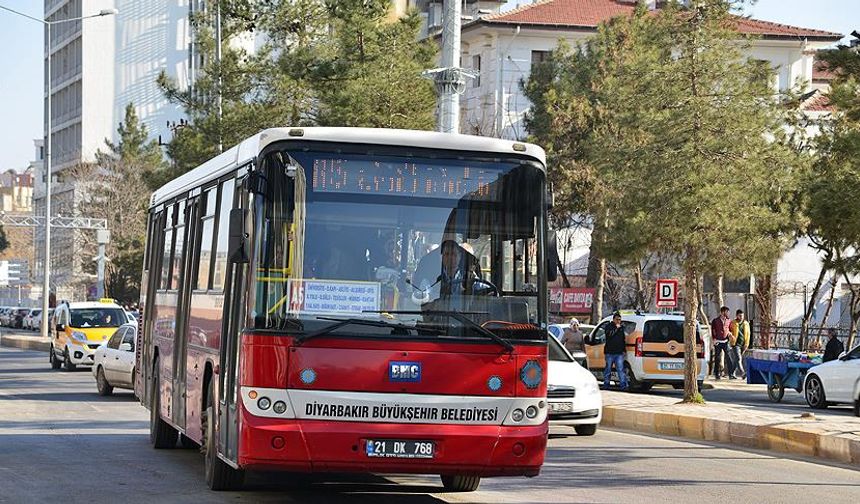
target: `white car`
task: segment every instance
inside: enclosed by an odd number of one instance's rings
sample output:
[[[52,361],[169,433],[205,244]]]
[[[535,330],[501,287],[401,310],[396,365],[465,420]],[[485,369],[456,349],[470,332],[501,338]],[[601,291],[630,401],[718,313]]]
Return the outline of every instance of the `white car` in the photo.
[[[118,328],[108,341],[97,348],[94,354],[94,359],[92,371],[95,378],[99,395],[106,396],[112,394],[114,388],[133,389],[134,366],[135,362],[136,323],[128,323]]]
[[[549,408],[549,420],[555,424],[573,426],[578,435],[590,436],[595,434],[602,417],[602,399],[597,381],[593,374],[578,364],[555,338],[548,338],[548,381],[547,400]]]
[[[838,359],[824,363],[809,369],[804,379],[804,392],[806,400],[810,407],[818,409],[826,408],[829,404],[840,403],[853,404],[855,415],[860,416],[860,344],[848,352],[842,354]]]

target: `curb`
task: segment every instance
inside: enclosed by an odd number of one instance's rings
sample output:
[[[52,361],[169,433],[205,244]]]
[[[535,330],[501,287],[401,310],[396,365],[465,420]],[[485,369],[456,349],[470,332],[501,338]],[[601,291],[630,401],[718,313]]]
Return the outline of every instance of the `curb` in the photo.
[[[11,348],[48,352],[50,348],[50,341],[38,337],[11,335],[0,335],[0,346]]]
[[[750,448],[774,451],[807,457],[819,457],[847,464],[860,466],[860,436],[855,439],[843,436],[777,425],[760,425],[673,413],[625,409],[617,406],[604,406],[601,425],[644,433],[655,434],[730,444]]]

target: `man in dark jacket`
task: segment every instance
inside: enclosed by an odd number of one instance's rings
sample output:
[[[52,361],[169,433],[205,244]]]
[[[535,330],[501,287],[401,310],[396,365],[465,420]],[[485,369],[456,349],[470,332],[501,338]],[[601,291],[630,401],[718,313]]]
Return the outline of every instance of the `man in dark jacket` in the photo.
[[[720,311],[720,315],[711,321],[711,332],[714,345],[714,373],[716,381],[721,379],[722,366],[724,357],[726,357],[726,362],[730,376],[733,374],[734,370],[728,357],[728,347],[730,331],[729,307],[723,306]]]
[[[612,325],[611,323],[606,330],[606,340],[604,348],[605,361],[604,376],[604,387],[609,388],[612,366],[614,365],[619,378],[621,388],[625,391],[628,387],[628,382],[624,367],[624,356],[626,352],[626,335],[622,323],[621,315],[616,312],[613,315]]]
[[[844,347],[842,342],[838,339],[836,330],[833,328],[829,328],[829,338],[825,350],[823,361],[826,362],[838,359],[840,354],[844,352]]]

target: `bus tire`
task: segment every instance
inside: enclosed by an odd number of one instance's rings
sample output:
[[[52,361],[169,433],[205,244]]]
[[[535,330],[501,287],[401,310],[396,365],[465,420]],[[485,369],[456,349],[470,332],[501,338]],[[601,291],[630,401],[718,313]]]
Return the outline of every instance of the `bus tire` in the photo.
[[[209,488],[214,491],[227,491],[240,489],[244,482],[245,473],[230,466],[218,457],[215,445],[217,436],[215,425],[214,393],[212,384],[210,383],[207,399],[207,406],[202,419],[204,436],[202,447],[204,458],[205,479]]]
[[[68,371],[75,371],[77,366],[73,363],[72,364],[70,356],[67,348],[64,351],[64,361],[63,365],[65,370]]]
[[[441,480],[446,491],[453,492],[474,492],[480,486],[481,477],[472,475],[441,475]]]
[[[184,434],[180,434],[179,439],[181,447],[185,449],[199,449],[200,445]]]
[[[113,387],[108,383],[104,375],[103,367],[99,366],[97,370],[97,375],[96,379],[98,392],[100,396],[107,396],[111,395],[113,391]]]
[[[155,449],[159,449],[172,448],[176,446],[178,433],[175,429],[161,418],[160,413],[160,403],[161,399],[160,388],[160,382],[158,362],[156,361],[154,368],[154,372],[152,398],[150,408],[150,441]]]
[[[56,356],[55,351],[53,346],[51,346],[49,352],[50,352],[49,357],[49,361],[52,370],[59,370],[62,364]]]

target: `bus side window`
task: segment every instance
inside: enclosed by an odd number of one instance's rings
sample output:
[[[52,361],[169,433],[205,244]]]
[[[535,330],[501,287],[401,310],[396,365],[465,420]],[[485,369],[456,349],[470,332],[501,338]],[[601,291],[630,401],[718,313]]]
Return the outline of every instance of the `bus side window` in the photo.
[[[199,258],[198,279],[197,277],[196,289],[201,290],[206,290],[210,289],[211,284],[213,257],[213,243],[215,228],[215,221],[217,206],[217,187],[213,187],[204,193],[202,200],[205,206],[202,219],[201,249]]]
[[[233,207],[235,183],[235,179],[228,179],[220,184],[220,201],[218,213],[218,223],[216,233],[216,248],[214,256],[215,263],[212,284],[212,289],[218,291],[223,290],[224,286],[228,259],[227,254],[229,234],[229,215]]]
[[[170,268],[172,259],[173,241],[173,206],[169,206],[166,210],[166,215],[164,223],[163,240],[163,251],[160,276],[159,289],[164,290],[169,289],[170,273]]]

